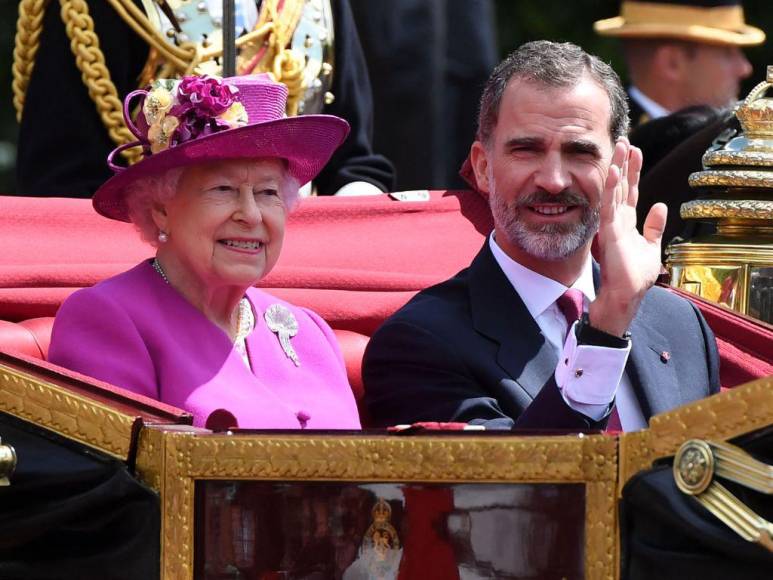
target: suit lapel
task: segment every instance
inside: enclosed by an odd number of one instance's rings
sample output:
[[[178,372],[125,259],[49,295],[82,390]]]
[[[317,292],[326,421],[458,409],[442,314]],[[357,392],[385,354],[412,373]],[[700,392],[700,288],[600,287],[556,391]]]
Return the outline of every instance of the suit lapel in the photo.
[[[486,240],[483,247],[470,266],[469,288],[472,320],[475,330],[498,344],[497,364],[533,399],[554,373],[557,362],[556,355],[521,299],[497,263]]]
[[[651,416],[674,408],[682,404],[682,397],[674,366],[669,360],[671,349],[669,342],[656,328],[649,323],[643,303],[631,325],[631,351],[624,371],[631,384],[645,418],[649,420]],[[598,294],[601,283],[600,268],[594,260],[593,265],[594,285]]]
[[[647,323],[646,316],[641,316],[641,309],[631,325],[632,348],[626,368],[626,372],[645,416],[648,420],[653,415],[678,407],[685,400],[682,395],[674,364],[670,359],[671,348],[668,340],[655,328]]]
[[[498,344],[497,364],[533,399],[554,374],[557,362],[555,352],[542,334],[537,324],[495,260],[487,238],[483,247],[471,264],[469,272],[469,288],[472,322],[476,331]],[[626,372],[646,418],[680,405],[683,400],[674,366],[665,354],[672,351],[668,340],[648,322],[647,316],[640,310],[631,325],[632,347],[626,368]],[[597,293],[600,285],[600,272],[598,264],[593,262],[593,275]]]

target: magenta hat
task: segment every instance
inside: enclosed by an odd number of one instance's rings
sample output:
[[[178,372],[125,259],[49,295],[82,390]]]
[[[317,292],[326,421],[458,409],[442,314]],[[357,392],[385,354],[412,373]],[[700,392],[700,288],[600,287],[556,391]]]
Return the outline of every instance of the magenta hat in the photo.
[[[348,135],[349,125],[344,119],[329,115],[284,116],[288,89],[282,84],[274,81],[266,74],[225,78],[188,76],[180,80],[157,80],[150,88],[131,92],[124,101],[124,117],[128,128],[137,137],[137,141],[116,148],[108,157],[108,165],[116,174],[99,187],[93,198],[93,206],[103,217],[130,222],[125,196],[126,187],[138,179],[162,173],[170,169],[210,161],[243,158],[280,158],[287,161],[289,174],[302,185],[312,180],[321,170]],[[142,159],[128,168],[115,165],[114,159],[123,150],[136,145],[142,146]],[[135,122],[130,117],[132,102],[141,97],[141,106]]]

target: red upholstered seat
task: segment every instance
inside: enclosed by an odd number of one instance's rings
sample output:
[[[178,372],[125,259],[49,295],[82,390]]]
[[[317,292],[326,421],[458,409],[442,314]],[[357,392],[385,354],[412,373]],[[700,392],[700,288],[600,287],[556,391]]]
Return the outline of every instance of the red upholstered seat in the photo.
[[[364,352],[369,340],[368,336],[353,331],[338,329],[334,329],[335,334],[341,348],[346,366],[348,379],[357,402],[362,423],[366,423],[365,417],[367,412],[364,403],[364,389],[362,377],[362,359]]]
[[[731,388],[762,377],[773,375],[773,328],[758,320],[738,314],[732,311],[687,292],[673,288],[668,288],[672,292],[692,301],[702,313],[715,335],[720,356],[720,381],[723,388]]]
[[[38,318],[33,318],[21,321],[19,325],[24,328],[32,334],[39,349],[41,354],[41,358],[47,359],[48,351],[50,343],[54,317],[40,317]]]
[[[0,351],[8,352],[16,354],[21,354],[30,357],[40,359],[44,359],[46,354],[41,348],[33,332],[22,324],[0,320]]]
[[[20,354],[37,359],[46,360],[54,321],[54,317],[41,317],[25,320],[17,323],[0,320],[0,351]],[[349,330],[333,329],[341,349],[345,363],[350,384],[359,405],[362,400],[364,392],[361,370],[362,356],[369,340],[368,336]]]
[[[468,264],[493,226],[487,202],[474,192],[436,191],[427,202],[396,202],[385,195],[362,198],[312,198],[304,201],[288,222],[285,244],[278,266],[260,284],[265,290],[291,302],[315,310],[331,324],[340,343],[354,394],[361,405],[363,390],[360,362],[370,334],[390,315],[418,291],[447,278]],[[0,263],[0,351],[13,351],[43,360],[47,354],[54,313],[69,293],[127,269],[153,254],[153,249],[141,241],[131,225],[100,218],[92,209],[88,199],[0,197],[0,245],[4,250]],[[770,327],[684,293],[698,305],[716,334],[722,362],[721,381],[728,388],[773,373],[773,331]]]
[[[473,192],[436,191],[427,202],[398,202],[385,195],[362,198],[312,198],[304,200],[289,220],[280,263],[260,284],[265,290],[298,305],[311,308],[325,318],[334,329],[344,355],[349,379],[358,402],[362,400],[361,360],[368,338],[383,320],[423,288],[450,276],[470,262],[492,226],[487,202]],[[41,359],[47,353],[52,317],[64,299],[76,289],[90,285],[125,270],[153,254],[153,248],[142,242],[132,225],[105,219],[94,212],[88,199],[0,197],[0,245],[4,250],[0,263],[0,319],[5,321],[0,329],[0,350],[15,350]]]

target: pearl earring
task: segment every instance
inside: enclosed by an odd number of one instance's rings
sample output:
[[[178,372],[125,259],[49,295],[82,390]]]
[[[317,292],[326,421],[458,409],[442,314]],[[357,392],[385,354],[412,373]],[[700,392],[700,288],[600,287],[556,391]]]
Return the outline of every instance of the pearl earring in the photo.
[[[159,231],[158,237],[158,241],[159,243],[163,243],[167,242],[169,238],[167,233],[163,231]]]

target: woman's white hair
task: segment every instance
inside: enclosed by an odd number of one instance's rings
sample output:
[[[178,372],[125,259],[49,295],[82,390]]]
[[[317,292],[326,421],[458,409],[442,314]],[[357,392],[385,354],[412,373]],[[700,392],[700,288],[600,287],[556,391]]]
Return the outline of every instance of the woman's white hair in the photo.
[[[184,167],[177,167],[157,175],[145,177],[135,181],[126,188],[125,196],[130,219],[140,233],[142,239],[154,246],[158,246],[158,237],[160,232],[152,216],[153,205],[164,204],[169,201],[176,195],[179,181],[185,169]],[[287,213],[293,211],[298,204],[300,183],[285,170],[279,188],[279,195],[283,202]]]

